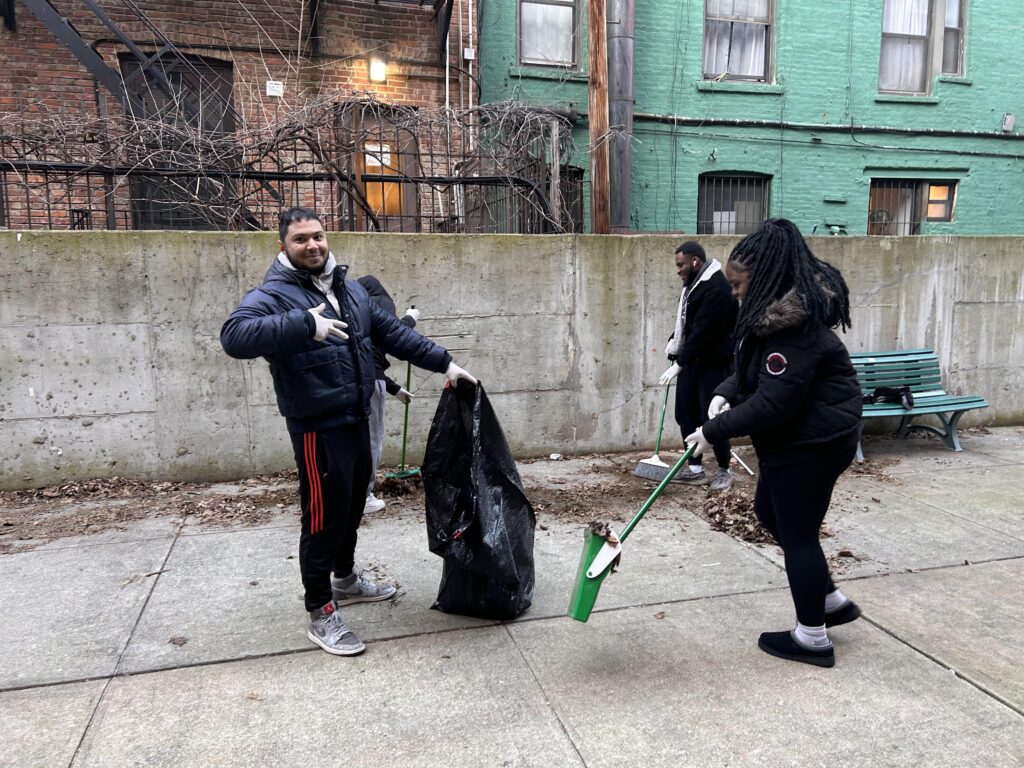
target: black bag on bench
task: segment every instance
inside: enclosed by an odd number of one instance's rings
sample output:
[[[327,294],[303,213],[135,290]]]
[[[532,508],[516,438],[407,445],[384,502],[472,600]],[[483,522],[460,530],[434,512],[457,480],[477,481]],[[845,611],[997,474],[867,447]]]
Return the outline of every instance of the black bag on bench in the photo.
[[[863,395],[863,402],[867,404],[884,403],[901,404],[905,409],[910,410],[914,408],[914,400],[912,392],[908,386],[903,386],[898,388],[886,387],[878,387],[871,393]]]

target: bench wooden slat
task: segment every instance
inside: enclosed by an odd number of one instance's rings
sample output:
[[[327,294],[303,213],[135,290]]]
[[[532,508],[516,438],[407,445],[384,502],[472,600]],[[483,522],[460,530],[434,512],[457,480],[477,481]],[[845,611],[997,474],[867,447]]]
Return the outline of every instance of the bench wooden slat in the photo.
[[[913,414],[936,413],[948,413],[960,410],[988,407],[987,403],[983,398],[975,397],[966,397],[922,402],[915,398],[914,408],[909,412],[899,404],[884,403],[864,404],[863,409],[864,416],[894,416],[901,417]]]
[[[895,376],[866,379],[861,379],[862,391],[866,393],[872,393],[876,387],[894,387],[909,386],[912,391],[941,391],[941,379],[937,377],[915,379]]]
[[[919,361],[935,361],[937,364],[937,357],[932,350],[923,349],[905,352],[857,353],[851,353],[851,359],[856,365],[859,361],[868,364],[873,364],[877,363],[886,364],[904,361],[910,362]]]
[[[918,371],[916,370],[936,371],[940,370],[939,366],[933,361],[892,362],[878,363],[865,363],[861,361],[853,361],[855,368],[859,371],[869,372],[876,371]]]

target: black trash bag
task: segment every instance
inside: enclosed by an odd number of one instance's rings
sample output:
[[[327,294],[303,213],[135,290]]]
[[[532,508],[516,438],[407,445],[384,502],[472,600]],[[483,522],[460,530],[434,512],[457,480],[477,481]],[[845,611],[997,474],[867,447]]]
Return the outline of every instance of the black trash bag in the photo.
[[[534,585],[534,546],[535,514],[523,491],[520,478],[503,433],[482,386],[460,381],[457,387],[444,389],[433,419],[421,468],[426,500],[426,523],[430,550],[444,559],[442,578],[434,609],[489,619],[512,619],[527,609],[532,602]]]
[[[884,387],[876,387],[872,393],[868,394],[863,394],[862,399],[865,404],[887,403],[896,404],[901,404],[905,409],[910,410],[914,408],[914,401],[913,394],[909,386],[902,386],[898,388]]]

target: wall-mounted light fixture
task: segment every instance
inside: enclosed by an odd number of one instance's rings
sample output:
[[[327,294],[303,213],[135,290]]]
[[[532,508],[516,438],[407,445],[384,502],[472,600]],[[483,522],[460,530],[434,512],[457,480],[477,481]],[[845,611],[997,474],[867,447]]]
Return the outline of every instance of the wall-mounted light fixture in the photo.
[[[369,59],[369,80],[374,83],[384,83],[387,79],[387,63],[385,58],[376,56]]]

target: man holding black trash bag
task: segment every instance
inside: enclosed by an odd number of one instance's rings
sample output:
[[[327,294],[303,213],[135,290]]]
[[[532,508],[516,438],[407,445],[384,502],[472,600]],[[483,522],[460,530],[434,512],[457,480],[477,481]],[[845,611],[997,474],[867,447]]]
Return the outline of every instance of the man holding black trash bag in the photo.
[[[337,608],[351,603],[384,600],[395,595],[395,586],[373,583],[353,568],[356,540],[370,478],[371,456],[368,422],[371,398],[376,386],[373,351],[374,347],[433,372],[443,372],[451,384],[463,379],[475,385],[477,380],[453,362],[449,352],[379,308],[358,282],[346,279],[348,265],[339,265],[329,249],[323,225],[317,214],[309,209],[295,208],[282,212],[279,223],[280,251],[266,274],[262,286],[249,291],[221,328],[221,344],[229,355],[242,360],[263,356],[269,362],[279,409],[286,420],[298,469],[301,506],[300,567],[309,617],[307,637],[331,655],[357,655],[366,647],[341,620]]]

